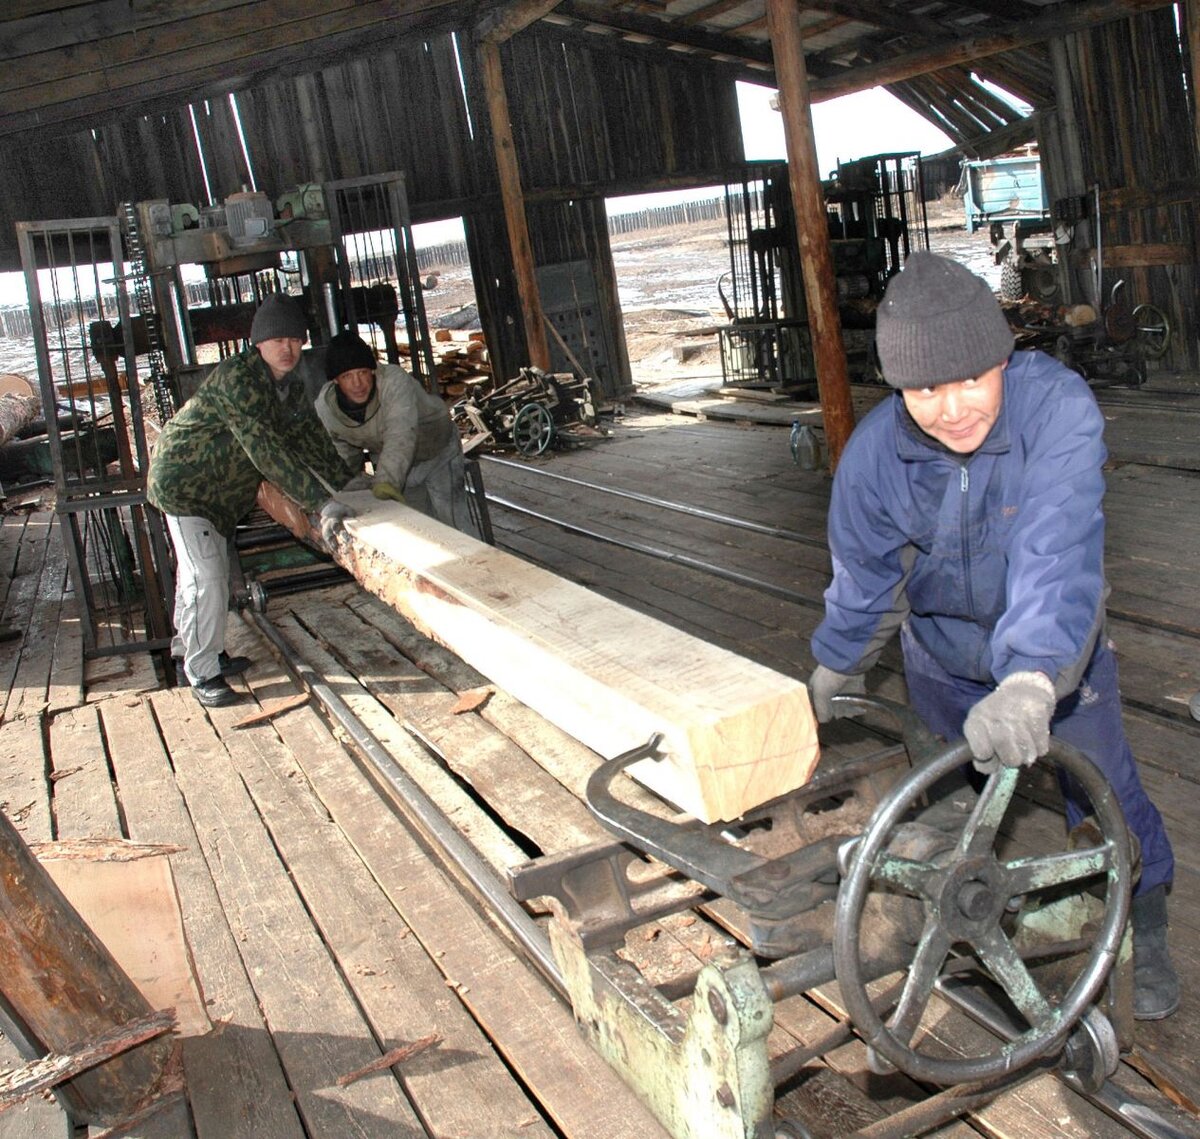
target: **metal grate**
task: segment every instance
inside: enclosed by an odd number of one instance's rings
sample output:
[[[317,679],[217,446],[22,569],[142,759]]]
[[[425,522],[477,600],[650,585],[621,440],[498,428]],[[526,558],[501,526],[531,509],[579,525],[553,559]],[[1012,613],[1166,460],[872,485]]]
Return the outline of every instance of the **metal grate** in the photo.
[[[403,173],[394,173],[325,183],[323,189],[337,254],[346,328],[369,324],[380,329],[389,363],[399,363],[401,355],[395,332],[398,317],[403,318],[407,339],[409,370],[431,391],[437,391],[430,334],[420,290],[420,275],[410,225]]]
[[[172,576],[161,518],[145,505],[145,475],[148,457],[118,218],[24,222],[16,225],[30,306],[39,379],[56,494],[55,509],[62,530],[73,587],[82,604],[84,652],[93,655],[167,646],[171,635],[166,599],[172,591]]]

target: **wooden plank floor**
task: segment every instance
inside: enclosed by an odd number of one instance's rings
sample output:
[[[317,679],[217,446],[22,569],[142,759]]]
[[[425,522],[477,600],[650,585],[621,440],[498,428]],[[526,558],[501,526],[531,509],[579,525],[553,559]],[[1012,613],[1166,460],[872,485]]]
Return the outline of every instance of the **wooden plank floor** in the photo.
[[[310,704],[240,729],[246,714],[300,691],[251,622],[231,617],[231,646],[257,662],[241,682],[247,705],[205,712],[186,691],[163,688],[144,659],[80,663],[72,598],[63,596],[61,543],[46,511],[6,515],[0,528],[0,622],[24,629],[21,641],[0,644],[0,672],[7,680],[0,804],[30,840],[112,834],[179,847],[172,859],[186,926],[214,1032],[182,1042],[187,1093],[127,1134],[214,1139],[239,1136],[656,1137],[664,1132],[578,1037],[569,1011],[496,929],[474,897],[405,824],[345,740]],[[574,531],[496,504],[491,514],[500,544],[630,605],[779,670],[804,677],[829,565],[823,535],[829,479],[793,466],[784,428],[637,411],[616,422],[610,442],[526,464],[484,463],[489,492],[574,525]],[[487,681],[352,585],[271,599],[267,615],[496,872],[540,854],[570,850],[604,836],[579,799],[597,757],[500,691],[467,714],[454,712],[458,697]],[[1200,838],[1193,824],[1200,732],[1184,702],[1200,686],[1199,611],[1191,585],[1200,545],[1200,474],[1125,460],[1110,473],[1109,567],[1129,726],[1148,786],[1166,815],[1181,867],[1172,907],[1174,947],[1190,994],[1200,984]],[[825,1139],[887,1115],[927,1095],[904,1078],[867,1075],[862,1046],[851,1041],[783,1088],[779,1105]],[[1200,1073],[1194,1068],[1200,1005],[1190,1000],[1174,1019],[1141,1028],[1119,1084],[1152,1104],[1186,1134],[1199,1134]],[[958,1136],[1124,1136],[1125,1128],[1045,1074],[941,1132]],[[689,974],[729,937],[704,914],[686,914],[631,935],[627,952],[656,980]],[[840,1013],[836,991],[791,999],[778,1008],[771,1052],[822,1037]],[[63,1112],[46,1099],[0,1115],[0,1139],[70,1134]],[[596,492],[592,482],[786,529],[789,536],[733,530],[709,518]],[[396,1046],[436,1037],[411,1059],[343,1084]],[[876,680],[883,691],[898,692],[897,658],[886,657]],[[861,747],[850,728],[837,726],[832,750]],[[938,1030],[960,1043],[964,1026],[950,1019]]]

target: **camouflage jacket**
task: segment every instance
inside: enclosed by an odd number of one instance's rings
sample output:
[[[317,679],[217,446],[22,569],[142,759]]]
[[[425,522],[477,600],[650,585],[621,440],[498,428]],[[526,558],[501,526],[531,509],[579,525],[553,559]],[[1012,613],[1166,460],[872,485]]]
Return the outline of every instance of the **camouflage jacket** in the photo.
[[[237,523],[254,505],[259,482],[266,479],[309,511],[317,509],[331,494],[321,482],[340,489],[352,476],[314,412],[301,384],[275,380],[254,348],[219,363],[179,412],[166,424],[151,456],[147,484],[148,501],[168,515],[205,517],[224,535],[232,537]]]

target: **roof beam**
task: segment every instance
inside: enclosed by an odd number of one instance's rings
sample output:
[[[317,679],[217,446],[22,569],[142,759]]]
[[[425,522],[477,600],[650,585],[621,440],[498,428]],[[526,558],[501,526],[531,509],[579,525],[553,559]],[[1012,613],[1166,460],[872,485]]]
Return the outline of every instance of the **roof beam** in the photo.
[[[769,46],[695,28],[681,28],[666,21],[629,12],[617,12],[591,0],[563,0],[555,10],[555,14],[653,40],[692,48],[705,53],[724,56],[739,62],[771,66],[772,62]]]
[[[475,26],[475,36],[478,42],[499,44],[505,42],[517,33],[540,19],[558,6],[560,0],[514,0],[509,4],[487,10]]]
[[[1167,6],[1171,0],[1099,0],[1101,2],[1059,6],[1046,15],[1024,23],[1018,31],[970,37],[909,52],[872,64],[846,70],[843,74],[813,79],[810,85],[812,101],[821,102],[877,86],[899,82],[955,65],[969,63],[980,58],[1032,45],[1058,36],[1081,31],[1143,12]]]

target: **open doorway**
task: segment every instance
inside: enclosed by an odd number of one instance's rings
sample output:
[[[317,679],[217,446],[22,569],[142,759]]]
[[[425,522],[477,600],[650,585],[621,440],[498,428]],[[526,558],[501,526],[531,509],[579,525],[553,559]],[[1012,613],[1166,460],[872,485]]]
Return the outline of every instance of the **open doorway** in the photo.
[[[717,284],[730,265],[724,186],[712,186],[689,190],[611,198],[606,201],[612,255],[633,382],[640,389],[686,384],[701,390],[721,384],[721,366],[716,330],[725,320]]]
[[[491,377],[490,361],[481,325],[462,217],[412,225],[412,234],[425,310],[431,337],[435,374],[439,391],[450,403],[461,398],[471,387]]]

